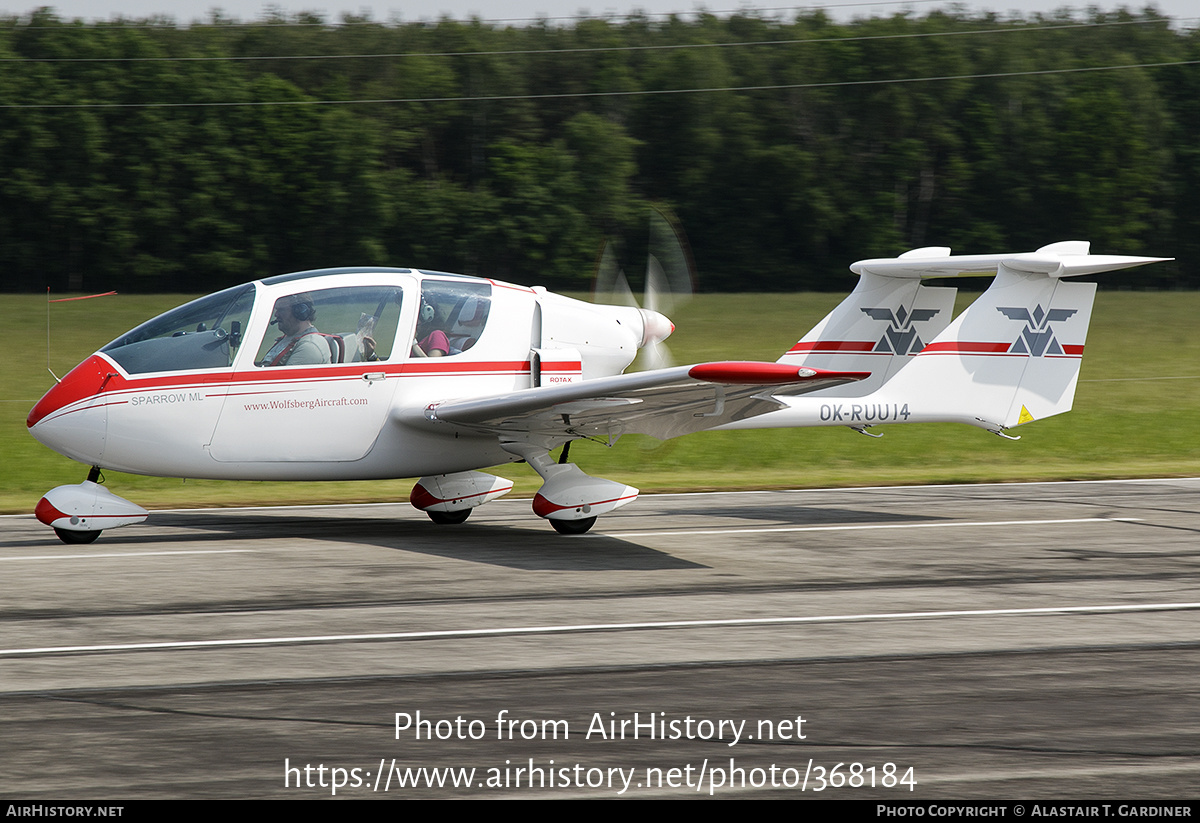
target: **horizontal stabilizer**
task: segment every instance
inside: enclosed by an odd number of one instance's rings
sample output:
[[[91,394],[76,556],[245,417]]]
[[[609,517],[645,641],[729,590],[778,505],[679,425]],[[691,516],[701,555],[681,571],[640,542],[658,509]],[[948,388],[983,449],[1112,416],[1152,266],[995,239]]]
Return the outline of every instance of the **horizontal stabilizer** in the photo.
[[[1002,267],[1013,271],[1063,277],[1093,274],[1167,261],[1173,259],[1119,255],[1093,255],[1089,253],[1090,244],[1084,241],[1065,241],[1045,246],[1032,253],[1021,253],[953,256],[943,247],[913,250],[896,258],[867,259],[852,264],[849,269],[861,275],[869,274],[894,278],[937,278],[996,274]]]

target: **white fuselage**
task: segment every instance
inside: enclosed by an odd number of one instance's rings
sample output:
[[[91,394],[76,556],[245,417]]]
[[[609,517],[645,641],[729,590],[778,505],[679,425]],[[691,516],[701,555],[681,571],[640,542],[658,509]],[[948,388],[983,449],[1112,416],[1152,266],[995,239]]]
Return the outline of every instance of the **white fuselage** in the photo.
[[[31,434],[50,447],[82,463],[139,474],[226,479],[377,479],[451,473],[519,460],[501,448],[497,438],[450,427],[408,426],[404,421],[419,419],[427,404],[445,400],[496,395],[547,384],[619,373],[632,361],[643,335],[639,310],[591,305],[538,290],[491,281],[406,270],[338,271],[256,282],[238,345],[226,345],[228,365],[180,370],[169,367],[132,372],[121,366],[116,341],[81,364],[43,398],[29,415]],[[376,360],[345,352],[345,362],[270,366],[255,362],[278,333],[271,325],[275,303],[298,293],[317,295],[319,330],[355,346],[353,320],[360,315],[345,294],[374,294],[384,287],[398,294],[393,312],[376,311],[396,328],[372,328],[374,337],[391,341],[390,352]],[[477,308],[465,298],[434,307],[426,299],[439,286],[486,291],[488,302],[467,349],[430,357],[417,356],[414,346],[424,330],[420,313],[451,314],[462,332]],[[230,329],[213,332],[211,327],[161,336],[141,345],[180,346],[209,334],[209,347],[225,344]],[[328,309],[319,306],[323,294],[344,295]],[[366,300],[364,318],[375,303]]]

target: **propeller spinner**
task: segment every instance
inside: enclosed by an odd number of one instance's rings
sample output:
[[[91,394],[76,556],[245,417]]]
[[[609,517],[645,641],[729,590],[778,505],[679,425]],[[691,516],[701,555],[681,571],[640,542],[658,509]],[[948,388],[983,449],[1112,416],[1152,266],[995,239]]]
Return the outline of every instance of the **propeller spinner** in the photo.
[[[694,292],[694,270],[682,231],[660,211],[656,209],[651,211],[644,295],[639,306],[619,261],[614,242],[606,240],[598,265],[593,296],[596,302],[625,306],[638,309],[643,321],[643,330],[638,363],[635,369],[639,371],[666,368],[674,363],[664,342],[674,330],[674,325],[666,315],[686,303]]]

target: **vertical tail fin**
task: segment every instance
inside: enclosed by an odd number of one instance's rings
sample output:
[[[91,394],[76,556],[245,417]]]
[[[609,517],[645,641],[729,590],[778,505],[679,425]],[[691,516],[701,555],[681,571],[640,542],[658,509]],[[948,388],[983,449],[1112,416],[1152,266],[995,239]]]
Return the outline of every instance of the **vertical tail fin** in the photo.
[[[860,280],[850,295],[778,360],[782,363],[821,369],[872,372],[872,377],[844,389],[846,396],[862,396],[875,391],[948,326],[952,317],[956,289],[923,286],[920,274],[905,271],[896,274],[860,272]],[[913,250],[901,256],[899,260],[942,259],[949,257],[950,248],[937,247]]]
[[[1094,283],[1069,283],[1045,274],[1015,271],[1001,263],[994,283],[966,311],[920,353],[910,375],[901,375],[890,390],[921,395],[936,419],[966,422],[997,432],[1026,422],[1066,412],[1072,405],[1096,289]]]

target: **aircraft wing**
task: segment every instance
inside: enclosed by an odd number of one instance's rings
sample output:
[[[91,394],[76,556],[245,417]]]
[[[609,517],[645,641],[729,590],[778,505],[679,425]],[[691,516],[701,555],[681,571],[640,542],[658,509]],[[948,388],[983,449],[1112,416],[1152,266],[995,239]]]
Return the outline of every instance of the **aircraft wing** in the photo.
[[[576,383],[527,389],[485,398],[444,401],[428,405],[423,412],[427,420],[490,433],[533,435],[554,438],[569,436],[612,437],[634,432],[666,439],[757,416],[785,406],[774,395],[797,395],[864,379],[870,372],[842,372],[761,362],[715,362],[592,379]]]

